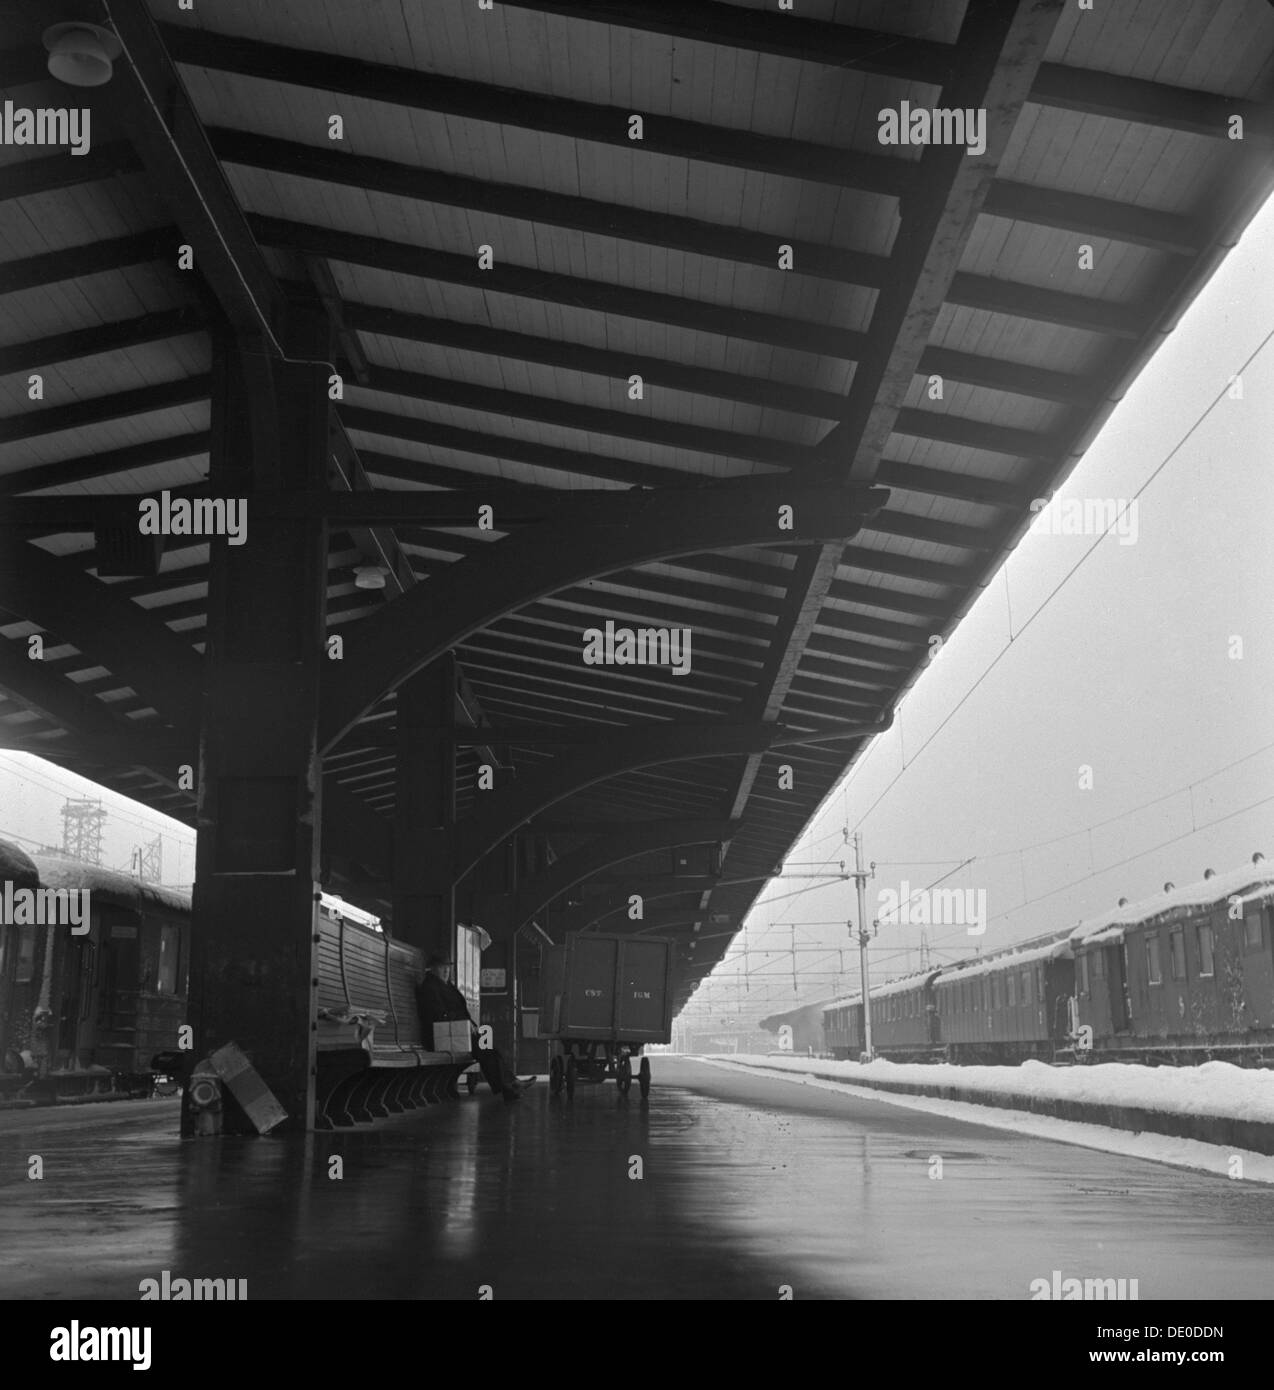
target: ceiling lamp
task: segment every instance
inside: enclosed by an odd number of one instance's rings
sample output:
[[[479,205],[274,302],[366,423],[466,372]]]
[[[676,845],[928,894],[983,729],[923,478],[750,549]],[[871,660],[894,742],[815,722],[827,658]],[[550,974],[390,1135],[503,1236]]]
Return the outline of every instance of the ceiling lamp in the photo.
[[[357,566],[354,570],[354,583],[356,588],[367,590],[382,590],[386,587],[387,567],[380,565]]]
[[[51,26],[43,35],[43,43],[49,53],[48,70],[53,77],[70,86],[85,88],[97,87],[108,83],[113,73],[113,62],[122,53],[122,44],[116,35],[108,30],[92,24],[73,22]]]

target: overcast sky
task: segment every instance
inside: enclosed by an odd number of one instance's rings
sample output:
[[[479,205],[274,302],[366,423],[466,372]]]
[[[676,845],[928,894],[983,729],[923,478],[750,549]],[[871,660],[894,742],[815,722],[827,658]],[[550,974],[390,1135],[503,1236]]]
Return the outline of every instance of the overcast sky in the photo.
[[[904,699],[894,724],[826,803],[789,857],[792,865],[853,858],[842,831],[861,827],[867,859],[880,866],[868,892],[868,916],[875,916],[880,888],[922,888],[971,855],[977,858],[941,886],[986,889],[987,928],[975,942],[960,925],[928,928],[935,961],[1036,936],[1130,900],[1240,864],[1259,848],[1274,857],[1274,747],[1271,721],[1274,480],[1274,347],[1256,351],[1274,325],[1274,202],[1260,213],[1107,423],[1057,498],[1133,498],[1140,490],[1136,544],[1108,536],[1033,621],[1027,622],[1093,541],[1093,537],[1028,534],[940,655]],[[798,949],[798,993],[792,985],[791,924],[796,926],[797,947],[850,946],[844,921],[855,914],[853,883],[792,880],[772,882],[733,949],[693,1002],[740,1000],[747,1018],[831,991],[838,956]],[[872,978],[877,981],[919,966],[920,928],[882,924],[874,944]],[[1209,405],[1255,351],[1242,376],[1243,399]],[[746,949],[750,991],[737,985]],[[1151,482],[1146,482],[1197,423],[1192,434]],[[1092,767],[1092,789],[1079,788],[1083,765]],[[1243,638],[1242,659],[1231,659],[1231,638]]]
[[[975,942],[960,925],[929,928],[929,944],[937,961],[1035,936],[1130,899],[1240,863],[1258,849],[1274,852],[1274,748],[1270,722],[1274,483],[1269,456],[1274,432],[1274,349],[1256,350],[1274,322],[1274,207],[1268,204],[1151,362],[1058,497],[1138,498],[1136,544],[1107,537],[1033,621],[1036,611],[1094,540],[1086,536],[1029,534],[901,706],[895,724],[827,802],[789,858],[794,865],[850,859],[843,830],[861,826],[867,857],[880,865],[867,902],[874,917],[881,888],[924,887],[963,860],[974,860],[942,885],[986,891],[987,928]],[[799,880],[773,882],[751,915],[748,928],[694,1003],[739,998],[751,1018],[831,990],[840,958],[829,949],[850,944],[843,923],[853,912],[853,884]],[[193,832],[177,823],[26,754],[0,753],[0,835],[27,845],[61,842],[64,798],[99,795],[108,811],[104,863],[126,868],[134,847],[163,834],[165,882],[188,885],[193,872]],[[883,979],[919,965],[920,928],[883,925],[874,947],[873,979]],[[1210,404],[1255,351],[1242,376],[1243,399]],[[746,951],[752,989],[743,995],[735,983]],[[798,951],[798,993],[792,991],[792,925]],[[1080,789],[1082,766],[1092,767],[1092,787]],[[1242,659],[1231,657],[1234,637],[1243,639]]]

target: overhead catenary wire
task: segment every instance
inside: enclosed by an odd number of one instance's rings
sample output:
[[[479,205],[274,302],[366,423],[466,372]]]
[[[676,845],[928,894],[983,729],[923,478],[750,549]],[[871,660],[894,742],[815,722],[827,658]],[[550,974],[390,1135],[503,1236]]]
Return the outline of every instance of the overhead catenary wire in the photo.
[[[1227,397],[1230,387],[1228,380],[1172,448],[1141,484],[1112,523],[1083,553],[1017,630],[1016,637],[1007,642],[933,731],[921,744],[859,818],[854,828],[860,827],[910,768],[914,767],[920,756],[936,739],[995,669],[1026,631],[1047,608],[1119,523],[1132,502],[1137,501],[1189,441],[1220,402]],[[1274,339],[1274,329],[1270,329],[1233,374],[1239,377]],[[848,775],[846,787],[865,765],[871,752],[881,741],[874,740],[863,758]]]

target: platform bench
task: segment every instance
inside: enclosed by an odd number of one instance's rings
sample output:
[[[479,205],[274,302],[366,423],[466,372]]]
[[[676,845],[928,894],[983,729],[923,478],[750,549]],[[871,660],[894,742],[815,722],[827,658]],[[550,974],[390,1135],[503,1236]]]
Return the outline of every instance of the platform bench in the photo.
[[[348,1127],[436,1102],[453,1093],[458,1078],[474,1065],[473,1053],[439,1052],[426,1047],[421,1036],[414,992],[424,965],[420,951],[360,924],[319,914],[318,1018],[316,1024],[316,1128],[325,1129]]]

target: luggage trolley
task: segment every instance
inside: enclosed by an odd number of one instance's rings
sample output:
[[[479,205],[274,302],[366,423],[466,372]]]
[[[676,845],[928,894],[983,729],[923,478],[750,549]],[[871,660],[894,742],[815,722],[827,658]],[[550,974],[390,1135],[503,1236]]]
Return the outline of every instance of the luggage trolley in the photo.
[[[640,1058],[637,1076],[642,1097],[648,1096],[651,1083],[650,1059],[640,1056],[644,1046],[671,1042],[671,977],[674,943],[668,939],[587,932],[570,934],[564,943],[543,949],[541,966],[542,1018],[548,1022],[541,1035],[553,1041],[549,1080],[551,1095],[565,1090],[571,1098],[579,1081],[600,1082],[612,1077],[621,1095],[626,1095],[633,1081],[633,1058]]]

